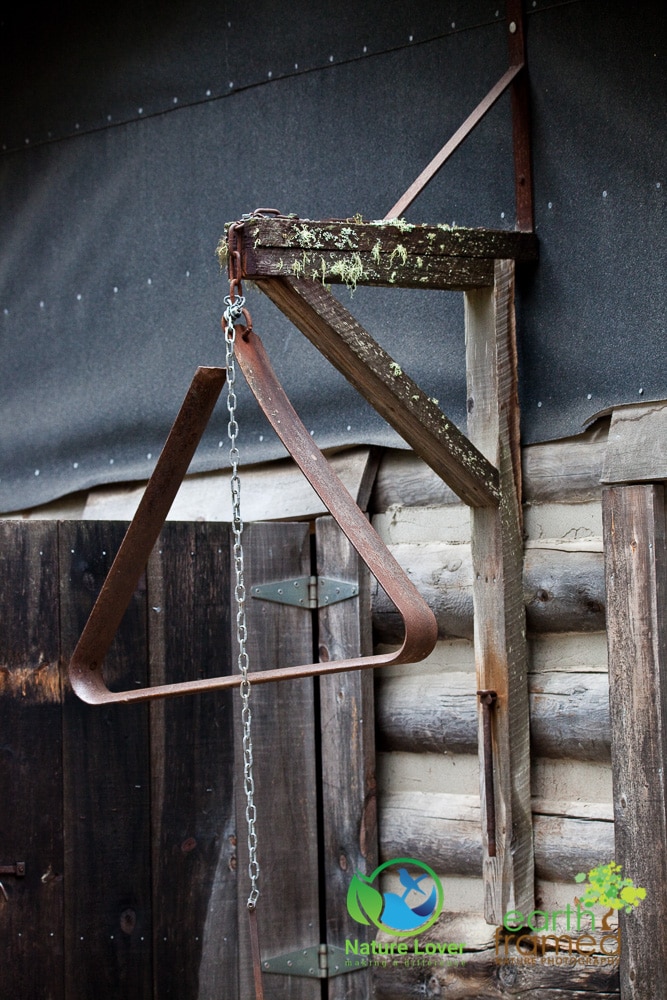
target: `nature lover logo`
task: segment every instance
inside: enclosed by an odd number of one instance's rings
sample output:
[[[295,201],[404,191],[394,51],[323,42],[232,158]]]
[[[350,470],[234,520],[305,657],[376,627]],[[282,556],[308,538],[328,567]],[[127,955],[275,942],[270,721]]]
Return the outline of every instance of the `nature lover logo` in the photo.
[[[419,934],[432,925],[441,913],[444,902],[444,894],[441,882],[435,872],[427,864],[412,858],[400,858],[383,863],[369,877],[358,872],[352,877],[347,896],[347,908],[351,917],[360,924],[371,925],[391,935],[405,937]],[[396,875],[400,891],[381,891],[379,887],[380,876]]]

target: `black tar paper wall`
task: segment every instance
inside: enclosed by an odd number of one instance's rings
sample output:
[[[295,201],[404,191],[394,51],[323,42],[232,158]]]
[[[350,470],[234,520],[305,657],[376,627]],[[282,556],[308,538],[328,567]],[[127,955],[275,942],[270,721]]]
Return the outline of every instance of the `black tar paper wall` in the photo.
[[[225,363],[220,318],[227,289],[214,253],[225,224],[262,205],[308,218],[382,217],[508,66],[506,23],[500,0],[363,0],[260,2],[121,1],[108,5],[26,3],[3,17],[1,30],[0,219],[0,510],[16,510],[100,483],[148,477],[196,366]],[[519,279],[522,433],[525,443],[576,434],[590,415],[615,403],[667,397],[664,315],[665,16],[662,3],[631,4],[617,0],[530,0],[525,6],[531,94],[539,265]],[[335,291],[395,359],[460,426],[466,425],[462,296],[452,293],[343,288]],[[321,447],[366,443],[401,446],[398,437],[259,292],[249,292],[248,307],[288,394]],[[502,99],[406,214],[408,221],[514,228],[510,100]],[[242,463],[255,463],[285,454],[245,389],[239,391]],[[199,471],[227,464],[226,409],[219,404],[194,462]]]

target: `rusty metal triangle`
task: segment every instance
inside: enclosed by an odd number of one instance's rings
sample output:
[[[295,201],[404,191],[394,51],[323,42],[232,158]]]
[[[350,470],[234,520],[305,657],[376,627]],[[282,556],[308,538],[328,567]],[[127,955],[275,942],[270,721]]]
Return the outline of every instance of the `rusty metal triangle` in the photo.
[[[93,704],[142,701],[239,686],[241,678],[238,674],[111,692],[103,678],[103,662],[213,410],[225,380],[225,368],[198,368],[134,517],[129,526],[69,663],[69,677],[73,690],[83,701]],[[237,332],[235,355],[256,399],[286,447],[343,532],[398,609],[406,626],[402,646],[395,652],[328,662],[258,670],[251,674],[252,684],[365,668],[420,661],[432,651],[438,636],[435,616],[368,521],[318,448],[295,412],[273,370],[259,337],[249,328],[241,327]]]

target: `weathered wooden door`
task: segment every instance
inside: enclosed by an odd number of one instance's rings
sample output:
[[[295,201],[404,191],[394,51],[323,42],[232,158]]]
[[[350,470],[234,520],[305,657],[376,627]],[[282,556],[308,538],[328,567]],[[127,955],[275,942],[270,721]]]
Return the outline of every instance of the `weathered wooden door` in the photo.
[[[236,690],[133,705],[86,706],[68,691],[64,668],[125,529],[119,522],[6,522],[0,524],[0,766],[0,865],[25,864],[25,872],[1,874],[0,915],[4,944],[0,996],[50,1000],[153,998],[248,1000],[253,994],[245,906],[248,891],[245,804],[240,777],[240,701]],[[334,949],[363,929],[350,923],[345,904],[347,884],[354,870],[371,871],[376,863],[373,752],[372,678],[371,671],[257,686],[251,691],[261,887],[258,915],[263,961],[266,998],[365,998],[371,994],[367,971],[319,977],[318,947]],[[211,523],[167,523],[107,658],[105,676],[120,688],[226,673],[235,670],[228,525]],[[363,585],[358,597],[313,611],[272,601],[248,600],[250,669],[349,656],[368,649],[370,619]],[[247,585],[316,575],[359,582],[358,558],[334,524],[321,518],[314,529],[307,523],[249,525],[244,535]],[[294,951],[307,952],[304,975],[292,975]]]

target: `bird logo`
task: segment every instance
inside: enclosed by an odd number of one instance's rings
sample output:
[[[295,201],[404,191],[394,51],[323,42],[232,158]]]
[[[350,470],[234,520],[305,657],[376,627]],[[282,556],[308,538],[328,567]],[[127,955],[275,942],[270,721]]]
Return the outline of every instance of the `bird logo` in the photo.
[[[353,877],[348,890],[347,901],[348,913],[359,923],[368,925],[373,924],[379,929],[393,935],[408,936],[420,933],[437,920],[444,903],[444,894],[441,882],[435,872],[423,862],[409,858],[401,858],[383,863],[368,877],[358,871]],[[381,889],[374,884],[381,881]]]

